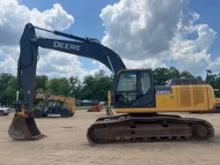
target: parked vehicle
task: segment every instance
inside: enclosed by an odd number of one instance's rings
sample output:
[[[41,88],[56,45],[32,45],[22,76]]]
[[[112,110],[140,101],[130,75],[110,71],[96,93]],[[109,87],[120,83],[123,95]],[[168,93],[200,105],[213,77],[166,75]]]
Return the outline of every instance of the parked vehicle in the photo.
[[[0,107],[0,116],[4,116],[5,114],[5,116],[9,114],[10,112],[10,108],[8,107]]]

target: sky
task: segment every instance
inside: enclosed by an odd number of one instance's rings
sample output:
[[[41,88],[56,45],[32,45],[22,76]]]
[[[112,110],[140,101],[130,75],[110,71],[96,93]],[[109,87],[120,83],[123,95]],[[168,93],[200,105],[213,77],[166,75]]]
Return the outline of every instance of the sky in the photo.
[[[157,0],[98,0],[94,1],[88,0],[20,0],[0,0],[0,73],[6,72],[16,74],[17,62],[19,54],[19,39],[26,23],[30,22],[35,25],[50,29],[61,31],[84,37],[90,37],[99,39],[101,43],[109,47],[118,53],[128,68],[146,68],[169,67],[173,66],[182,71],[185,70],[189,71],[195,75],[205,75],[205,70],[210,69],[215,73],[219,73],[220,65],[220,39],[219,35],[220,31],[220,23],[218,19],[220,8],[220,0]],[[81,79],[88,74],[93,74],[102,68],[110,75],[110,71],[100,63],[93,60],[63,53],[44,49],[40,49],[40,59],[38,63],[37,73],[46,75],[50,77],[64,77],[77,76]],[[43,33],[38,34],[48,38],[53,36]]]

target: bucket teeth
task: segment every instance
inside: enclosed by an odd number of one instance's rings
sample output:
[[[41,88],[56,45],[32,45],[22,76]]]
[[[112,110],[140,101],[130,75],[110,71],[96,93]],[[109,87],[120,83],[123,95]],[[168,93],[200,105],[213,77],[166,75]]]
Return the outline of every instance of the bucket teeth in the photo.
[[[9,136],[14,140],[37,140],[42,138],[46,136],[42,134],[41,133],[37,127],[37,126],[33,117],[29,117],[24,115],[25,114],[20,113],[16,113],[14,116],[14,117],[11,124],[10,125],[8,131]]]

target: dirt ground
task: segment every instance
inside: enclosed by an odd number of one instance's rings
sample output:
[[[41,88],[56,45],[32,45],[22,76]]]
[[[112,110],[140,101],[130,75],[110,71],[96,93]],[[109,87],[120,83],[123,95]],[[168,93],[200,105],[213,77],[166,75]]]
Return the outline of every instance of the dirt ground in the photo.
[[[220,165],[220,114],[190,114],[191,117],[198,117],[206,119],[212,123],[215,129],[215,136],[212,140],[200,142],[157,142],[121,144],[114,144],[91,146],[87,143],[86,133],[87,129],[95,120],[98,117],[105,116],[104,112],[98,113],[90,113],[83,111],[78,111],[73,118],[57,118],[37,119],[36,121],[40,129],[47,137],[38,141],[13,141],[8,137],[7,130],[9,124],[14,114],[7,116],[0,116],[0,165],[60,165],[87,165],[91,164],[96,165],[142,165],[146,164],[151,165],[207,165]]]

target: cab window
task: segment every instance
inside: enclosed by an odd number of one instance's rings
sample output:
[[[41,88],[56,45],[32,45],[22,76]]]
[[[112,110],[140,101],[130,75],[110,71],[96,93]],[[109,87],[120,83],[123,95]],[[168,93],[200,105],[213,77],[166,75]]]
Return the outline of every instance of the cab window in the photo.
[[[151,86],[150,75],[147,73],[141,73],[140,77],[141,89],[141,94],[144,95],[148,92]]]
[[[117,91],[119,92],[123,92],[136,91],[137,83],[137,77],[136,73],[125,73],[121,75],[118,82]]]
[[[137,97],[137,73],[135,72],[128,72],[120,75],[116,89],[116,93],[115,97],[117,105],[117,106],[122,107],[127,107],[132,106],[132,104],[136,101]]]

